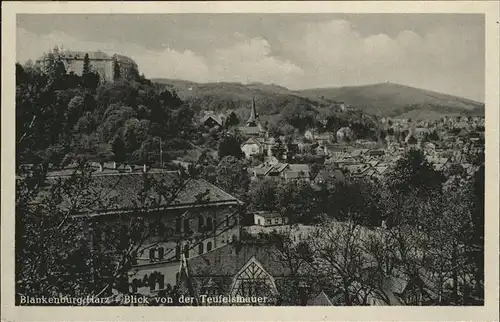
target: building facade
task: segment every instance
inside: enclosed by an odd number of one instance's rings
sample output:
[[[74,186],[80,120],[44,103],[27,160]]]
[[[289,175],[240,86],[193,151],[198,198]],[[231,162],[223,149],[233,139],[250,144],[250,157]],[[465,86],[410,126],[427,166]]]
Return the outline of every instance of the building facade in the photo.
[[[116,78],[114,74],[114,66],[115,60],[120,69],[120,75],[119,79],[127,78],[134,69],[138,72],[138,67],[135,61],[129,57],[122,55],[115,54],[111,56],[101,51],[90,52],[76,51],[59,51],[56,47],[51,54],[63,62],[67,73],[72,73],[79,76],[82,76],[85,57],[88,53],[91,70],[99,75],[101,82],[113,82]],[[50,55],[45,55],[36,62],[40,63],[44,68],[50,60]]]

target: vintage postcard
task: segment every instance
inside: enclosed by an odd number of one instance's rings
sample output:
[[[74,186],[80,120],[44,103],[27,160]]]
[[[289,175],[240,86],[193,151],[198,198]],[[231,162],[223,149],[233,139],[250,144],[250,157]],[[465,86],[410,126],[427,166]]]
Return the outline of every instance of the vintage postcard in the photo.
[[[2,322],[41,320],[441,320],[498,321],[499,240],[498,167],[499,153],[498,72],[499,2],[422,3],[418,2],[297,2],[49,3],[4,3],[2,31]]]

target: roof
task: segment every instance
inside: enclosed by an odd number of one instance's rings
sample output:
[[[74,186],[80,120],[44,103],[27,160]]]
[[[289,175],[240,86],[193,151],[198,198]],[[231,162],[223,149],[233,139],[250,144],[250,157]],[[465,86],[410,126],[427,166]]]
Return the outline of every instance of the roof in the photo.
[[[250,138],[241,145],[243,146],[247,144],[255,144],[259,146],[262,146],[262,143],[258,140],[254,138]]]
[[[99,203],[82,210],[87,213],[104,214],[118,212],[126,212],[148,204],[156,209],[171,209],[198,206],[202,207],[213,205],[237,205],[242,203],[237,198],[203,179],[188,179],[181,183],[178,172],[158,170],[145,174],[141,172],[123,173],[95,173],[91,178],[89,189],[91,194],[98,196]],[[64,181],[68,179],[67,175],[58,174],[47,178],[48,183],[52,184],[60,180]],[[141,202],[140,196],[149,185],[148,201]],[[166,191],[174,191],[181,186],[174,201],[166,200],[172,198]],[[66,207],[68,202],[64,200],[60,207]],[[160,189],[167,190],[161,193]]]
[[[204,276],[202,277],[215,276],[221,277],[223,276],[232,278],[253,256],[260,262],[265,270],[273,277],[284,276],[289,276],[291,272],[284,262],[279,260],[279,251],[272,245],[261,243],[240,243],[236,244],[232,243],[218,248],[212,251],[195,257],[188,260],[191,276]]]
[[[368,165],[362,164],[350,164],[344,166],[350,171],[348,172],[355,173],[362,173],[368,169],[369,167]]]
[[[302,171],[284,171],[285,179],[296,179],[305,178],[309,178],[309,176],[308,172]]]
[[[308,172],[309,170],[309,165],[307,164],[289,164],[290,171],[299,171]]]
[[[357,157],[362,155],[368,151],[368,149],[356,149],[352,151],[351,150],[350,155],[353,157]]]
[[[239,132],[240,130],[243,134],[252,135],[256,135],[260,134],[263,130],[258,126],[242,126],[238,127]]]
[[[321,291],[320,293],[313,297],[309,298],[307,302],[307,306],[332,306],[333,304],[324,291]]]
[[[263,217],[266,218],[274,218],[283,217],[281,213],[277,212],[269,211],[256,211],[255,210],[254,215],[258,215]]]
[[[87,52],[79,51],[65,51],[61,53],[61,57],[68,59],[74,59],[83,60],[86,54],[88,54],[90,60],[111,60],[111,57],[105,53],[100,51],[96,51],[92,52],[92,51]]]
[[[134,60],[131,58],[127,56],[118,54],[114,54],[113,57],[115,59],[119,61],[120,62],[126,62],[132,64],[136,64]]]
[[[201,119],[201,123],[205,123],[207,120],[212,119],[221,126],[222,126],[223,122],[222,117],[220,114],[207,114]]]
[[[320,170],[315,179],[316,180],[326,180],[330,178],[332,178],[336,180],[337,182],[341,182],[345,180],[345,177],[343,173],[340,169],[336,169],[332,171],[324,170]]]
[[[265,175],[267,175],[272,172],[276,172],[280,173],[284,170],[290,165],[286,163],[275,163],[277,164],[269,165],[267,168]]]

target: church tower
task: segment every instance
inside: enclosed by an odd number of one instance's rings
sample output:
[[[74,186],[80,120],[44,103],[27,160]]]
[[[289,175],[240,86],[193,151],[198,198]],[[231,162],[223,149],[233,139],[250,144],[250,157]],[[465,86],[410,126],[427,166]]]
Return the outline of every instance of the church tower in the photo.
[[[252,104],[250,116],[246,123],[248,125],[246,126],[252,127],[257,126],[258,119],[258,115],[256,111],[255,99],[253,97],[252,100]]]

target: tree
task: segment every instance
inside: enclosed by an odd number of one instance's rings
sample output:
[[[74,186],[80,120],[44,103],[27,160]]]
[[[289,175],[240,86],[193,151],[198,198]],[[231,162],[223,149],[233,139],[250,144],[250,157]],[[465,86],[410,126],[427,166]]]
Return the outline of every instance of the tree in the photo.
[[[444,181],[444,177],[442,173],[434,169],[432,164],[428,161],[420,150],[412,149],[405,154],[405,156],[398,161],[394,170],[389,179],[391,189],[398,192],[403,195],[411,191],[415,191],[421,195],[427,195],[440,192]]]
[[[91,69],[90,60],[88,53],[86,53],[84,57],[83,66],[83,68],[82,75],[86,75],[90,73],[91,73]]]
[[[121,71],[119,63],[116,58],[115,60],[114,58],[113,63],[113,77],[114,81],[121,79]]]
[[[126,151],[126,145],[124,141],[120,135],[116,135],[112,143],[112,151],[114,155],[114,161],[118,163],[123,163],[127,160]]]
[[[364,248],[363,242],[366,238],[366,234],[363,233],[363,228],[351,221],[343,222],[328,221],[322,224],[322,228],[314,232],[308,243],[312,254],[312,260],[311,265],[319,278],[323,281],[323,287],[340,299],[338,304],[347,306],[356,305],[366,305],[369,299],[377,288],[377,283],[381,278],[376,271],[372,271],[372,262]]]
[[[243,196],[246,192],[247,189],[250,182],[249,176],[246,167],[244,163],[233,156],[225,156],[219,163],[216,169],[216,181],[218,186],[229,193],[233,193],[239,197]]]
[[[270,210],[268,211],[276,210],[277,194],[278,185],[276,181],[268,178],[263,178],[265,179],[255,181],[250,184],[247,198],[249,202],[251,209],[256,210]]]
[[[227,156],[232,156],[238,159],[241,159],[244,155],[240,147],[240,143],[234,136],[227,134],[219,141],[218,148],[218,155],[220,160]]]

